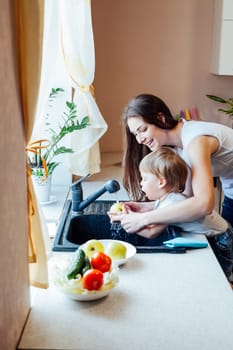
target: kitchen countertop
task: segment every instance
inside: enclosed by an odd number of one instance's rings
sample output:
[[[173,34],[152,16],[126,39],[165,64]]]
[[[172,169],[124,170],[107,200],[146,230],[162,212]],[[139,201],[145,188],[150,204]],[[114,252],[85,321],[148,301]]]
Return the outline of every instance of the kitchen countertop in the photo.
[[[232,334],[233,292],[218,263],[210,247],[202,249],[190,250],[185,254],[170,254],[166,253],[138,254],[121,267],[119,273],[119,285],[106,297],[97,301],[81,302],[71,300],[59,292],[52,285],[48,290],[37,289],[32,301],[32,308],[19,345],[18,349],[83,350],[117,350],[121,349],[138,350],[150,349],[167,350],[228,350],[232,348]],[[62,257],[65,253],[56,253],[56,257]],[[196,238],[205,240],[205,237],[195,236]]]

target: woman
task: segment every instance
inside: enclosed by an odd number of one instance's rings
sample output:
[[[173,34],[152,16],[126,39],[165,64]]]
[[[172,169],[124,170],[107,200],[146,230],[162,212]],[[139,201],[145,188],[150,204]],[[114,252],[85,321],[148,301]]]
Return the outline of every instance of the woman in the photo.
[[[220,124],[200,121],[178,121],[174,119],[169,109],[161,99],[153,95],[143,94],[132,99],[124,110],[123,121],[125,129],[126,147],[124,158],[124,172],[123,183],[130,196],[134,200],[143,200],[143,195],[140,188],[140,181],[139,164],[144,155],[155,150],[160,146],[170,146],[176,149],[179,154],[191,169],[191,186],[192,192],[189,191],[189,198],[183,202],[148,212],[144,212],[140,203],[128,203],[129,213],[117,215],[117,217],[111,216],[112,221],[120,220],[124,229],[130,233],[137,232],[148,225],[155,224],[169,224],[196,220],[211,213],[214,207],[214,190],[213,177],[219,177],[221,182],[224,195],[224,200],[222,206],[222,216],[233,226],[233,129]]]

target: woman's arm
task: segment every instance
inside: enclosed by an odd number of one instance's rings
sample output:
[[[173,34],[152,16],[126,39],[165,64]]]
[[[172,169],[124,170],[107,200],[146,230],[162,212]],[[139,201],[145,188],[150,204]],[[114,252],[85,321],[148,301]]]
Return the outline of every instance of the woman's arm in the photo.
[[[123,202],[124,213],[125,212],[131,211],[141,213],[150,211],[154,209],[154,207],[155,201],[143,202],[136,202],[130,201],[132,202]]]
[[[137,234],[143,237],[150,239],[155,238],[161,234],[163,230],[168,226],[166,225],[159,224],[155,225],[151,224],[153,225],[149,225],[141,230],[137,232]]]
[[[192,182],[193,196],[183,201],[145,213],[132,213],[120,215],[118,219],[120,220],[123,228],[130,233],[136,232],[151,224],[169,224],[178,222],[193,221],[198,219],[211,213],[214,207],[214,193],[213,178],[211,164],[211,155],[217,150],[218,142],[216,138],[207,136],[201,136],[194,139],[190,144],[187,152],[191,164],[192,172]]]

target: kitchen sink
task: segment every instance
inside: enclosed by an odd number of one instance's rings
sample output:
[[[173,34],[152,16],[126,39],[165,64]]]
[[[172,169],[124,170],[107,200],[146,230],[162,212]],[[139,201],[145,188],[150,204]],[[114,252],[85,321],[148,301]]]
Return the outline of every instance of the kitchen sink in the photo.
[[[134,245],[138,252],[146,252],[150,253],[155,252],[161,252],[182,253],[186,252],[184,248],[170,248],[163,246],[163,241],[171,239],[181,235],[173,230],[169,229],[164,230],[162,234],[158,237],[153,239],[148,239],[135,234],[129,234],[117,223],[111,224],[110,220],[107,213],[114,202],[115,201],[97,200],[90,204],[81,214],[72,212],[72,204],[71,200],[67,200],[64,206],[53,244],[52,251],[61,251],[65,252],[70,251],[74,251],[82,244],[88,240],[93,239],[112,239],[125,241]]]

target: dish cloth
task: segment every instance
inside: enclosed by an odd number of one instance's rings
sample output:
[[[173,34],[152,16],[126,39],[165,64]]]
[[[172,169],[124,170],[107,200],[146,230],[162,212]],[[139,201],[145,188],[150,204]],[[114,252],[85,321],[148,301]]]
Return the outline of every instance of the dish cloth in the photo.
[[[178,237],[167,241],[165,241],[162,243],[168,247],[178,247],[195,248],[205,248],[209,245],[208,244],[207,242],[200,241],[196,241],[188,238]]]

